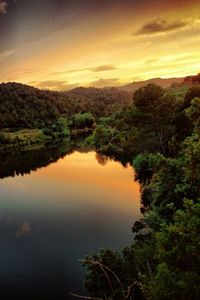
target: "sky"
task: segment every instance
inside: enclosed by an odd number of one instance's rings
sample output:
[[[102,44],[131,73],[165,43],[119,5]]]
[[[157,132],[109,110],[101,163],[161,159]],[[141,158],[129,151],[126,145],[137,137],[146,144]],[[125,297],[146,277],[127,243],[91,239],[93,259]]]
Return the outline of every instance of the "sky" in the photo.
[[[200,69],[200,0],[56,0],[0,0],[0,82],[8,82],[13,81],[31,85],[44,89],[61,90],[67,90],[79,86],[93,86],[97,87],[118,86],[134,81],[138,81],[158,77],[166,78],[186,76],[199,73]]]

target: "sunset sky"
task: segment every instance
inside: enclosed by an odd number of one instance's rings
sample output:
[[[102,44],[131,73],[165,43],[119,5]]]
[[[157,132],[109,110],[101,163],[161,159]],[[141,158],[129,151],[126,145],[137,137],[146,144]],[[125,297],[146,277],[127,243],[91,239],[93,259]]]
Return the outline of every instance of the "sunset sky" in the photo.
[[[64,90],[79,86],[116,86],[133,81],[137,81],[157,77],[182,77],[200,72],[200,0],[0,0],[0,82],[14,81],[32,85],[42,88]]]

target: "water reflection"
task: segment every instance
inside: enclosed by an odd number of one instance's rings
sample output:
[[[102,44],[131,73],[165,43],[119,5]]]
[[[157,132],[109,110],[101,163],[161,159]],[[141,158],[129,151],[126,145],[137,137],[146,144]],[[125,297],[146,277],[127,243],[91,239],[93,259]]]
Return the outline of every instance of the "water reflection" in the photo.
[[[63,157],[67,154],[73,153],[73,148],[69,145],[64,145],[59,147],[53,148],[48,148],[35,150],[25,151],[21,153],[20,152],[5,154],[0,154],[0,178],[18,175],[23,175],[28,174],[32,171],[36,171],[39,168],[44,167],[48,165],[53,162],[56,162],[59,158]]]
[[[124,168],[120,163],[111,160],[94,152],[82,153],[63,147],[58,149],[38,150],[21,155],[6,157],[0,164],[0,175],[5,178],[0,181],[0,263],[0,299],[49,299],[69,299],[69,291],[84,293],[82,282],[84,270],[82,269],[78,260],[87,254],[102,248],[110,247],[114,249],[120,249],[125,245],[130,243],[132,239],[131,226],[138,217],[139,213],[139,187],[133,180],[133,171],[131,167]],[[11,177],[16,174],[20,176]]]

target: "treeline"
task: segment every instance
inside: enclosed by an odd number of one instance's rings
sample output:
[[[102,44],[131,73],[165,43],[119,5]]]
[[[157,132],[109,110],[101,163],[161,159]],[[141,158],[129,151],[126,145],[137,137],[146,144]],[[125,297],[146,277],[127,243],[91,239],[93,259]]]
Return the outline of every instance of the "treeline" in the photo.
[[[200,296],[200,188],[200,86],[196,85],[189,89],[182,99],[174,94],[154,85],[148,85],[135,92],[132,106],[125,108],[119,113],[103,120],[101,124],[97,126],[93,134],[87,140],[95,145],[99,151],[118,156],[127,153],[128,157],[133,157],[133,165],[135,169],[135,179],[141,184],[141,211],[144,216],[133,225],[134,241],[132,245],[125,248],[121,253],[108,250],[103,250],[99,253],[86,257],[83,264],[87,267],[87,272],[85,284],[90,296],[100,299],[124,300],[139,299],[167,300],[171,299],[180,300],[198,300]]]
[[[103,117],[99,119],[95,130],[92,135],[87,140],[88,143],[93,143],[96,149],[109,155],[125,155],[132,161],[133,156],[143,152],[159,152],[166,156],[171,156],[176,155],[181,142],[193,131],[193,125],[191,121],[187,116],[185,111],[190,105],[192,99],[199,96],[200,90],[199,86],[195,86],[191,88],[186,92],[182,93],[182,97],[180,99],[180,93],[176,91],[172,93],[172,90],[166,90],[153,84],[151,84],[141,88],[134,93],[133,104],[107,117]]]
[[[4,83],[0,85],[0,129],[5,128],[42,128],[50,125],[61,116],[69,117],[77,113],[82,113],[89,112],[96,118],[110,114],[114,111],[119,110],[130,103],[131,99],[131,94],[124,91],[120,91],[114,88],[101,89],[93,88],[77,88],[68,92],[57,92],[42,90],[29,86],[18,83]]]

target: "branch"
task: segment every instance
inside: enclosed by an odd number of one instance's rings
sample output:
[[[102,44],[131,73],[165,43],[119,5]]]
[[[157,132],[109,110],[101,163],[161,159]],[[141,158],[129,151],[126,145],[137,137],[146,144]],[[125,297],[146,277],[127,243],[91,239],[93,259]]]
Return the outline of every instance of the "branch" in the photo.
[[[104,268],[110,272],[112,272],[110,273],[114,276],[118,283],[121,289],[123,295],[123,299],[126,300],[126,297],[125,292],[123,288],[122,284],[119,278],[113,270],[112,270],[108,267],[101,263],[97,261],[91,260],[79,260],[82,262],[89,263],[93,265],[98,265],[100,268],[100,266]]]
[[[108,274],[106,272],[102,266],[99,266],[102,271],[104,274],[109,284],[110,288],[112,292],[113,297],[114,296],[114,292],[112,284]]]
[[[82,299],[95,300],[104,300],[101,298],[91,297],[78,295],[73,293],[70,293],[70,295],[72,295],[74,297]]]
[[[137,282],[138,281],[134,281],[128,288],[127,294],[126,297],[127,300],[130,298],[131,294],[131,292]]]

